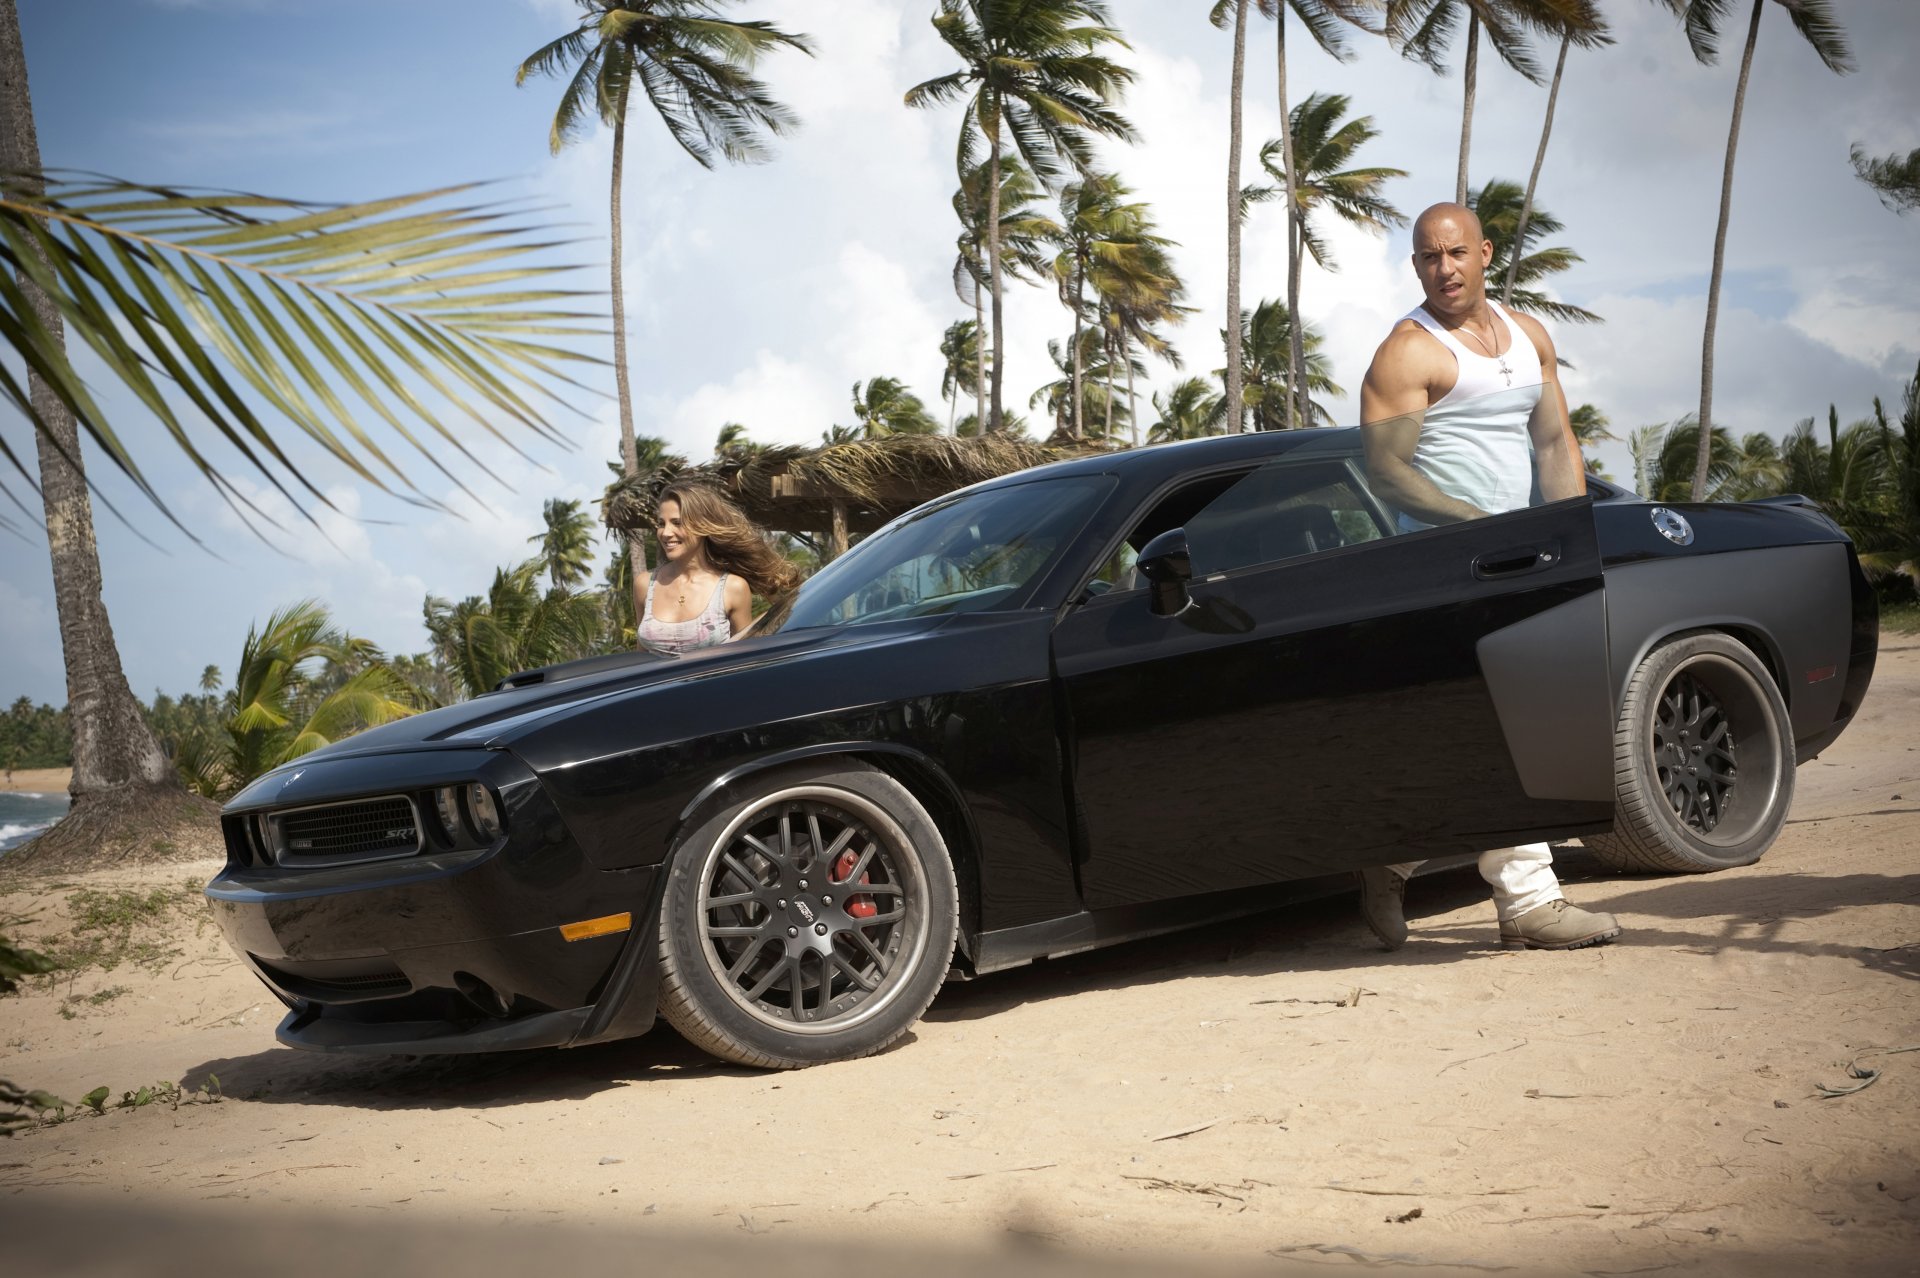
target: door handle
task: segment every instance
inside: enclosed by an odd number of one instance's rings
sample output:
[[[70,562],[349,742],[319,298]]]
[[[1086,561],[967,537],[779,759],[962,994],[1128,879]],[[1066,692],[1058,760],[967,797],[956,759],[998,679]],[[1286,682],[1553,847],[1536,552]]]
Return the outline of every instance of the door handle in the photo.
[[[1557,543],[1507,548],[1482,554],[1473,561],[1473,574],[1479,580],[1497,580],[1545,570],[1560,562],[1560,552]]]

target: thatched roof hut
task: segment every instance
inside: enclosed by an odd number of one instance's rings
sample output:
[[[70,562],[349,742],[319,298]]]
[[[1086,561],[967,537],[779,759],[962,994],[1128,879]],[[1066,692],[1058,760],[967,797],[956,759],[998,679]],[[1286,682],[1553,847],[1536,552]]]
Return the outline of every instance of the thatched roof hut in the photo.
[[[830,556],[845,551],[852,535],[870,532],[915,506],[964,486],[1045,463],[1105,450],[1098,443],[1039,443],[997,435],[964,438],[918,435],[896,435],[806,448],[797,446],[733,447],[711,462],[694,465],[673,457],[651,472],[621,479],[609,487],[602,507],[610,528],[633,531],[653,526],[658,495],[675,482],[708,483],[722,490],[763,530],[813,536]]]

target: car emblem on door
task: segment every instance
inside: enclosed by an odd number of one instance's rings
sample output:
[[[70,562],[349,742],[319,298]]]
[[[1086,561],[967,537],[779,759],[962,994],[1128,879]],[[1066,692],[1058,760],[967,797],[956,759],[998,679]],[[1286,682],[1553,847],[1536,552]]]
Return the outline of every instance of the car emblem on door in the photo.
[[[1655,507],[1651,512],[1652,521],[1655,527],[1664,537],[1678,545],[1685,546],[1692,544],[1694,534],[1689,522],[1679,513],[1664,507]]]

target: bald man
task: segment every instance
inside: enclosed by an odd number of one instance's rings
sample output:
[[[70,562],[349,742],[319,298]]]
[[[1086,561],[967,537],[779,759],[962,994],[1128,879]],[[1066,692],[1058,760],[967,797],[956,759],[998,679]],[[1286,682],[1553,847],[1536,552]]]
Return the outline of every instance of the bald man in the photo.
[[[1584,493],[1584,471],[1557,377],[1557,359],[1551,339],[1538,320],[1506,310],[1487,296],[1485,274],[1494,252],[1475,214],[1463,206],[1444,202],[1426,209],[1414,223],[1412,265],[1424,291],[1425,303],[1397,322],[1373,359],[1362,386],[1363,437],[1368,471],[1375,492],[1397,509],[1405,532],[1489,516],[1529,506],[1537,477],[1541,501],[1554,502]],[[1479,870],[1492,889],[1504,949],[1570,949],[1608,942],[1621,932],[1613,915],[1580,910],[1566,903],[1552,869],[1550,848],[1545,843],[1487,851],[1479,859]],[[1371,931],[1390,951],[1405,943],[1404,888],[1419,862],[1361,870],[1362,913]]]

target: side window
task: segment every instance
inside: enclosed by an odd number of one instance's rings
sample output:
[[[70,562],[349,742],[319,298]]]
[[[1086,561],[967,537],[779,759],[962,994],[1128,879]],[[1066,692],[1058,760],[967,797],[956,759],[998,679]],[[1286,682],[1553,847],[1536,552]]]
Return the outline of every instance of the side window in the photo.
[[[1196,578],[1376,540],[1393,532],[1384,509],[1370,497],[1350,462],[1322,455],[1294,460],[1285,457],[1248,475],[1185,523]]]
[[[1181,486],[1156,503],[1096,572],[1088,587],[1091,594],[1129,590],[1142,585],[1133,570],[1140,550],[1154,537],[1167,530],[1190,524],[1191,520],[1255,472],[1242,470],[1208,476]]]

